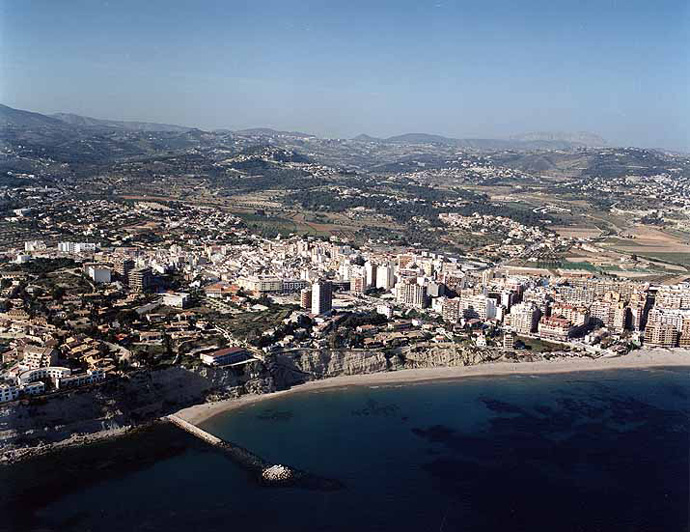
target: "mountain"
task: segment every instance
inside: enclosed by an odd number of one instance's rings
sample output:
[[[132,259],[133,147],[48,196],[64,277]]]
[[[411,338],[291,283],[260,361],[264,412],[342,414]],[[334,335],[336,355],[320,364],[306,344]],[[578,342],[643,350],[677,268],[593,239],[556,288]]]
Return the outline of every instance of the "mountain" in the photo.
[[[570,150],[582,147],[581,145],[566,141],[552,140],[520,140],[498,139],[458,139],[456,145],[461,148],[467,148],[479,150],[513,150],[520,151],[543,150]]]
[[[427,144],[435,144],[454,145],[458,143],[457,139],[450,138],[439,135],[428,134],[424,133],[407,133],[405,134],[389,137],[384,141],[391,143]]]
[[[138,131],[145,132],[149,131],[172,132],[185,132],[190,131],[194,128],[168,124],[132,121],[123,121],[100,119],[69,113],[54,113],[51,117],[73,126],[87,128],[98,128],[119,129],[129,131]]]
[[[544,134],[540,137],[536,134],[532,134],[532,138],[525,137],[524,139],[515,138],[507,139],[461,139],[423,133],[407,133],[382,139],[378,139],[365,134],[361,134],[353,139],[358,141],[397,144],[422,144],[453,147],[466,149],[483,150],[570,150],[588,145],[583,142],[576,142],[557,138],[555,134],[550,135]],[[584,134],[578,134],[577,136],[573,135],[573,138],[584,139]],[[594,142],[594,135],[590,141]]]
[[[356,141],[365,142],[373,142],[377,143],[384,142],[384,139],[379,138],[377,137],[373,137],[366,134],[361,134],[352,138],[352,140]]]
[[[12,108],[8,106],[0,104],[0,128],[49,128],[59,130],[63,130],[70,129],[68,125],[61,121],[51,117],[37,113]]]
[[[588,147],[604,147],[608,146],[607,141],[598,135],[588,132],[576,132],[572,133],[564,132],[531,132],[512,136],[509,140],[514,140],[524,142],[538,142],[542,141],[551,142],[565,142]]]
[[[313,138],[315,135],[294,131],[284,131],[267,128],[249,128],[235,131],[233,132],[239,135],[250,136],[286,136],[302,138]]]

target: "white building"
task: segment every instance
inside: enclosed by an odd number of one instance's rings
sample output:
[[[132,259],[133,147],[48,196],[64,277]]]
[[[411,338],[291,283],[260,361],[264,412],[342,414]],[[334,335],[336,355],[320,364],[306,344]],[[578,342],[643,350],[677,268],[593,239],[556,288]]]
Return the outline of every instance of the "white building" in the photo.
[[[416,308],[426,308],[428,300],[426,286],[419,285],[415,280],[411,279],[400,283],[395,287],[396,295],[396,299],[399,303]]]
[[[82,253],[88,253],[96,251],[97,247],[98,246],[94,243],[76,243],[74,247],[75,253],[79,254]]]
[[[0,403],[16,400],[22,395],[37,395],[45,392],[45,385],[42,381],[33,382],[24,384],[8,384],[6,383],[0,384]]]
[[[43,347],[31,345],[28,345],[23,348],[22,359],[20,363],[20,367],[31,369],[37,369],[56,365],[58,358],[58,353],[55,349],[48,347]]]
[[[332,310],[332,286],[330,282],[326,281],[320,281],[312,284],[312,309],[311,307],[312,314],[319,315],[326,314]]]
[[[338,271],[338,275],[340,279],[346,281],[351,279],[352,271],[352,266],[349,260],[344,260],[340,265]]]
[[[95,252],[98,246],[94,243],[89,243],[59,242],[58,245],[58,251],[65,253],[77,254]]]
[[[0,384],[0,403],[16,400],[20,394],[20,387],[16,385]]]
[[[250,277],[243,277],[237,280],[237,284],[246,291],[260,294],[269,293],[279,293],[283,291],[283,280],[274,276],[252,276]]]
[[[189,300],[189,294],[184,292],[168,292],[163,295],[163,304],[167,306],[182,308],[185,308]]]
[[[510,321],[510,325],[516,333],[527,334],[536,332],[541,312],[535,304],[530,302],[513,305],[509,313]]]
[[[391,319],[393,316],[393,308],[389,305],[384,305],[386,304],[382,305],[378,305],[376,308],[376,313],[384,315],[387,319]]]
[[[99,283],[111,283],[111,269],[108,267],[96,265],[89,265],[87,269],[87,274],[94,282]]]
[[[100,369],[92,369],[80,374],[73,374],[69,368],[63,367],[44,367],[42,368],[29,370],[21,373],[17,376],[17,381],[20,388],[28,388],[33,383],[46,379],[50,379],[53,383],[56,389],[83,385],[105,380],[106,375],[104,371]],[[41,393],[36,390],[28,393]]]
[[[376,274],[376,287],[386,290],[391,290],[395,285],[395,276],[394,267],[389,264],[387,265],[382,265],[377,267]]]
[[[366,288],[372,288],[377,286],[377,265],[370,261],[369,261],[364,264],[365,276]]]
[[[45,242],[38,240],[34,240],[32,241],[26,241],[24,246],[25,252],[31,252],[42,251],[46,250],[47,246],[46,246]]]
[[[483,321],[495,319],[496,317],[496,300],[482,295],[477,295],[461,300],[460,303],[465,317],[476,317]]]

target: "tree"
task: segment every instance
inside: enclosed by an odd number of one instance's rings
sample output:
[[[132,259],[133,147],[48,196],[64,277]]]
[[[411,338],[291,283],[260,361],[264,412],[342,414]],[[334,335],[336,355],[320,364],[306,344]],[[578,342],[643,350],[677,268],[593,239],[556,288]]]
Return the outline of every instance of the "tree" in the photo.
[[[60,300],[64,297],[65,293],[65,291],[64,287],[60,286],[55,286],[52,291],[51,294],[52,298],[56,300]]]

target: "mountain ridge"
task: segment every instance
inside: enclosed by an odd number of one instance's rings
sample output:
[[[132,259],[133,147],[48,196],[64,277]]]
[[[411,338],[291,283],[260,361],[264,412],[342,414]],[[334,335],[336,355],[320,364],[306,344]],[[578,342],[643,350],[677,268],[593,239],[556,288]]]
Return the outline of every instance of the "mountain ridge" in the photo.
[[[74,126],[90,128],[100,128],[98,127],[120,129],[130,131],[146,131],[177,132],[188,132],[197,128],[176,125],[141,121],[126,121],[105,119],[101,119],[70,113],[55,113],[48,116]]]
[[[233,130],[232,132],[239,135],[262,136],[276,136],[280,135],[285,136],[289,136],[301,138],[305,138],[316,137],[316,135],[297,131],[287,131],[264,127],[259,127],[255,128],[248,128],[237,130]]]
[[[509,150],[514,149],[572,149],[590,147],[603,147],[608,146],[607,142],[597,135],[585,132],[573,133],[545,133],[531,133],[505,138],[456,138],[433,134],[423,133],[407,133],[384,138],[373,137],[366,134],[360,134],[353,138],[354,141],[395,144],[433,144],[460,148]]]
[[[0,105],[0,127],[50,127],[58,129],[69,129],[68,125],[59,120],[40,113],[17,109],[1,104]]]
[[[462,139],[427,133],[408,133],[382,138],[361,134],[353,138],[352,141],[386,144],[432,144],[459,148],[497,150],[530,150],[535,149],[558,150],[568,150],[592,147],[606,147],[611,146],[606,140],[595,134],[587,132],[531,132],[512,136],[508,138],[466,138]],[[38,128],[66,132],[75,128],[83,130],[119,130],[124,131],[185,133],[204,130],[191,127],[143,121],[128,121],[101,119],[70,113],[56,113],[49,115],[14,108],[0,104],[0,127],[11,127]],[[219,129],[215,131],[247,136],[286,136],[304,139],[311,138],[320,138],[315,135],[298,131],[286,131],[263,127],[233,130]]]

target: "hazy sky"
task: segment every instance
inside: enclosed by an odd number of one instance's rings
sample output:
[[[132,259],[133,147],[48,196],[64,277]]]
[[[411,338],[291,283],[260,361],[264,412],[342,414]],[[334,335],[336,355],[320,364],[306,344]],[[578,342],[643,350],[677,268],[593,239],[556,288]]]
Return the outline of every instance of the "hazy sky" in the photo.
[[[426,132],[461,137],[501,137],[530,130],[593,131],[616,143],[683,149],[690,148],[690,0],[478,0],[474,1],[422,0],[287,0],[209,1],[155,0],[65,1],[0,0],[0,103],[41,112],[73,112],[101,118],[160,121],[205,128],[266,126],[343,137],[363,133],[384,136],[408,132]]]

